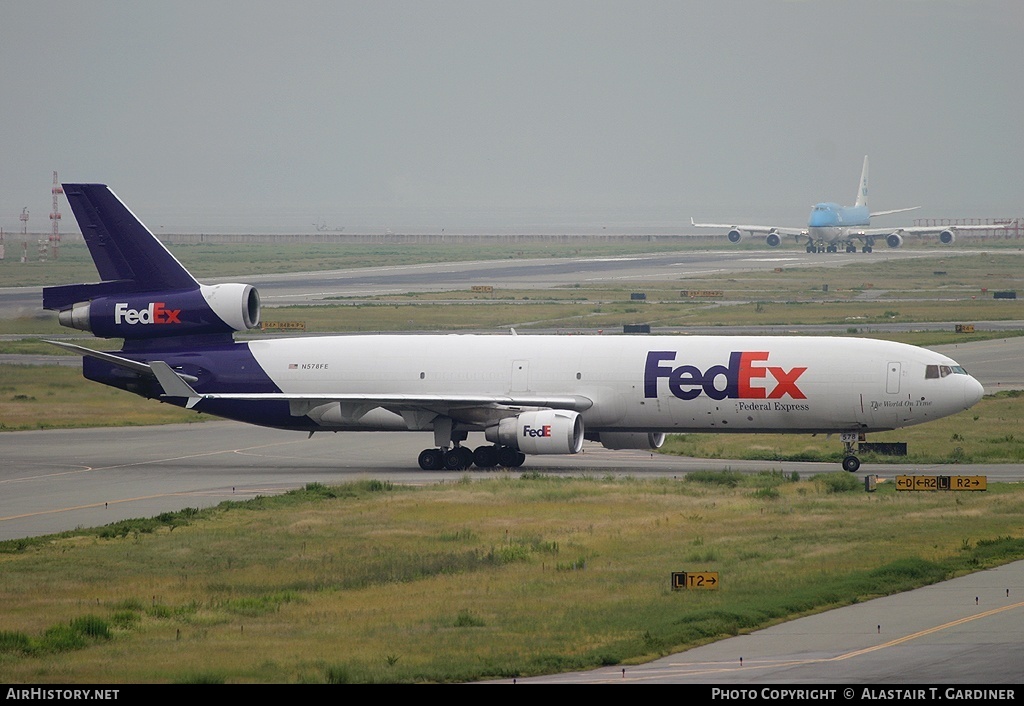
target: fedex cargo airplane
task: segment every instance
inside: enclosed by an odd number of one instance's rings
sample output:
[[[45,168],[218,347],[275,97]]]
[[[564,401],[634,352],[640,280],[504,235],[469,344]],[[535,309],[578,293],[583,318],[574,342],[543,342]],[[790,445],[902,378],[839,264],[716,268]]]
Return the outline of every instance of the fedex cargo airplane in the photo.
[[[805,237],[807,253],[837,252],[842,247],[849,254],[857,251],[856,241],[862,242],[862,252],[871,253],[877,237],[882,238],[891,249],[902,246],[905,235],[920,235],[937,234],[942,244],[952,244],[958,232],[974,230],[991,230],[1001,226],[983,225],[918,226],[891,228],[868,228],[871,217],[893,214],[918,209],[913,207],[873,212],[869,212],[867,205],[868,177],[868,157],[865,155],[855,206],[842,206],[836,203],[824,202],[816,204],[812,208],[806,228],[792,228],[758,225],[739,225],[704,223],[696,223],[691,217],[691,226],[703,228],[723,228],[728,230],[727,237],[733,243],[739,242],[745,232],[751,235],[765,234],[765,243],[773,248],[781,244],[781,236],[792,235],[798,240]]]
[[[917,424],[966,410],[982,397],[982,386],[951,358],[910,345],[858,338],[723,336],[353,335],[235,341],[233,335],[259,326],[261,298],[249,284],[201,285],[104,184],[64,184],[64,189],[102,281],[43,288],[43,307],[58,311],[62,325],[125,341],[121,350],[106,353],[59,341],[55,344],[82,354],[84,377],[155,400],[247,423],[306,432],[371,431],[420,431],[433,436],[417,460],[423,470],[521,466],[528,454],[578,454],[586,439],[612,449],[657,449],[668,432],[838,433],[846,446],[843,468],[853,472],[861,466],[853,447],[860,434]],[[474,449],[467,444],[470,433],[484,438]]]

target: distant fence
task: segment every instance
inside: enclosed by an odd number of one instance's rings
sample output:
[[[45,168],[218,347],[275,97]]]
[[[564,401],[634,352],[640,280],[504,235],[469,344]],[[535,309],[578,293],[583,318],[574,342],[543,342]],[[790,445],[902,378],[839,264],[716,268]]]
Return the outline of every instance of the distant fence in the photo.
[[[670,235],[644,235],[532,234],[399,234],[311,233],[300,234],[161,234],[159,239],[168,244],[214,243],[219,244],[243,243],[286,244],[312,244],[317,243],[340,244],[506,244],[539,243],[577,244],[588,243],[669,243],[682,245],[717,240],[714,236]]]

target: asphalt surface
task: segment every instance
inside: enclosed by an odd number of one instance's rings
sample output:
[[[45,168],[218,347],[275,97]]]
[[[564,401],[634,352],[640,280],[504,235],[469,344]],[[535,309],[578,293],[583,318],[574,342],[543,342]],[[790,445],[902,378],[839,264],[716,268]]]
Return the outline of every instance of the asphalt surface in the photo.
[[[430,433],[386,432],[354,432],[308,436],[299,432],[264,429],[227,421],[147,427],[7,432],[0,435],[4,461],[0,468],[0,540],[47,534],[82,526],[98,526],[128,518],[147,517],[188,507],[208,507],[223,501],[280,493],[313,482],[336,484],[372,478],[399,483],[444,483],[461,479],[494,477],[497,471],[421,471],[415,462],[419,452],[433,442]],[[571,456],[531,456],[522,469],[554,474],[584,475],[591,474],[678,476],[698,470],[776,471],[809,475],[840,470],[837,463],[691,459],[633,450],[609,450],[588,441],[582,454]],[[986,475],[991,482],[1024,481],[1024,464],[972,464],[955,466],[956,475]],[[949,465],[864,464],[857,477],[872,474],[889,479],[901,474],[951,475]]]

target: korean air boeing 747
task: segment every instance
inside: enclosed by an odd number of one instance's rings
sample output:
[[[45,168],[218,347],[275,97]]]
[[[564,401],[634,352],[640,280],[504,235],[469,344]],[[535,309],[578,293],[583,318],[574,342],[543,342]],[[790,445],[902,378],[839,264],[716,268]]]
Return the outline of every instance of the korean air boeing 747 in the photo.
[[[806,228],[793,228],[758,225],[738,225],[707,223],[696,223],[691,217],[691,226],[703,228],[728,229],[727,236],[731,243],[739,243],[745,232],[751,235],[764,233],[766,244],[774,248],[781,243],[781,236],[792,235],[797,239],[806,238],[806,252],[837,252],[841,247],[850,254],[857,251],[856,241],[862,242],[862,252],[870,254],[877,238],[883,238],[889,247],[896,248],[903,244],[905,235],[920,235],[937,234],[942,244],[952,244],[958,232],[974,230],[991,230],[1001,226],[983,225],[918,226],[891,228],[868,228],[871,217],[893,214],[918,209],[913,207],[873,212],[869,212],[867,205],[868,173],[868,157],[865,156],[855,206],[842,206],[836,203],[824,202],[816,204],[812,208]]]
[[[410,431],[431,433],[433,443],[418,456],[421,469],[517,467],[531,454],[575,454],[587,439],[612,449],[655,449],[673,432],[838,433],[847,447],[842,467],[853,472],[861,465],[853,450],[859,434],[918,424],[965,410],[982,398],[982,386],[949,357],[909,345],[861,338],[722,336],[354,335],[235,341],[233,335],[259,326],[261,298],[249,284],[201,285],[104,184],[64,184],[64,189],[102,281],[43,288],[43,306],[59,312],[59,323],[106,338],[123,338],[123,349],[106,353],[59,341],[55,344],[82,354],[84,377],[155,400],[252,424],[303,431]],[[465,445],[471,433],[486,440],[474,449]]]

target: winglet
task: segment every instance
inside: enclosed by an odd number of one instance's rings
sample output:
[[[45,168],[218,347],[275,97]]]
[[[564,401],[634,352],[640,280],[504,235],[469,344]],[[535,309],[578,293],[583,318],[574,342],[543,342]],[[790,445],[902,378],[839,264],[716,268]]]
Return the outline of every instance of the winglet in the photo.
[[[185,408],[192,409],[202,397],[164,361],[152,361],[148,364],[164,391],[164,396],[171,397],[180,397],[189,398]]]

